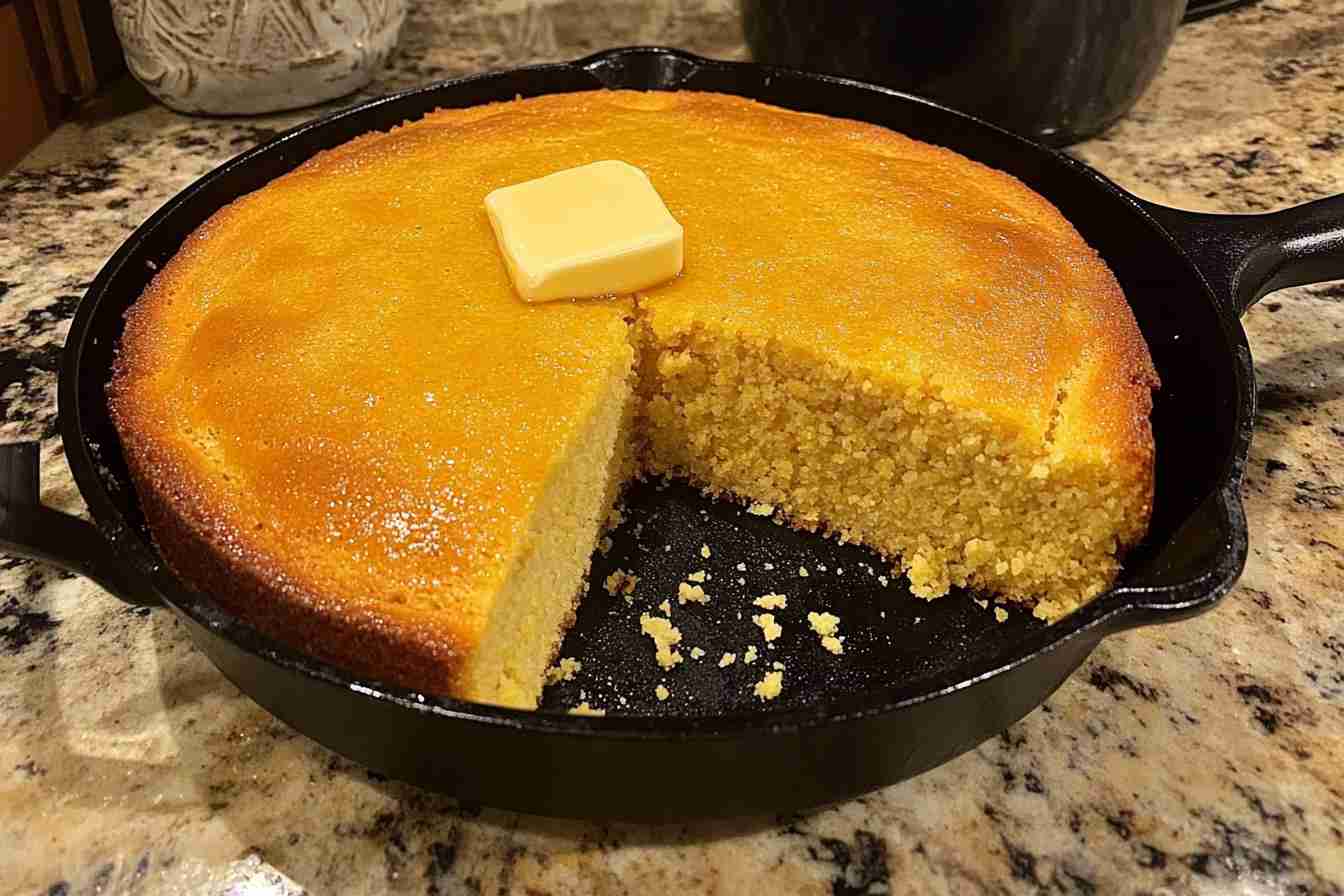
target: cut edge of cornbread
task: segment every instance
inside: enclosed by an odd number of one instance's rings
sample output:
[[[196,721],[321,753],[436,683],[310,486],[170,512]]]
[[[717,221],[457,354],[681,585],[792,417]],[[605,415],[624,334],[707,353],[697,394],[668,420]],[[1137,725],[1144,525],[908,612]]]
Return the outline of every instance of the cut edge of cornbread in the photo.
[[[590,563],[620,489],[634,471],[629,439],[635,404],[633,350],[620,367],[610,371],[605,391],[599,396],[581,434],[570,443],[563,458],[554,463],[511,564],[500,578],[480,640],[464,664],[459,679],[459,694],[462,698],[535,709],[545,683],[545,672],[556,657],[586,585]]]
[[[646,472],[686,477],[709,492],[777,506],[793,526],[867,544],[900,565],[917,595],[932,599],[956,586],[976,588],[1035,605],[1036,616],[1053,622],[1110,586],[1125,548],[1144,533],[1153,492],[1151,450],[1117,455],[1107,442],[1089,438],[1080,383],[1109,380],[1096,357],[1083,356],[1061,386],[1053,422],[1044,440],[983,409],[960,407],[929,383],[890,369],[858,370],[808,351],[802,343],[785,345],[703,321],[660,336],[642,313],[639,438]],[[1146,426],[1146,383],[1127,389]]]

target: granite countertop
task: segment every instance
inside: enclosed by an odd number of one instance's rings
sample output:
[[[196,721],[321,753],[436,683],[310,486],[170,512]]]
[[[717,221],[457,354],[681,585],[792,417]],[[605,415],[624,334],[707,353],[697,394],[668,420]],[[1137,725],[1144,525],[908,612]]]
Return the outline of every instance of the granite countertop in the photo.
[[[3,560],[0,571],[0,891],[24,893],[189,892],[649,892],[958,893],[977,892],[1344,893],[1344,288],[1340,283],[1275,293],[1245,317],[1260,384],[1260,415],[1244,491],[1251,534],[1250,560],[1240,583],[1216,611],[1180,624],[1114,636],[1039,710],[980,748],[914,780],[798,817],[661,827],[548,820],[471,807],[372,775],[287,729],[239,693],[194,649],[172,613],[130,609],[88,582],[34,562]],[[1222,211],[1261,211],[1344,191],[1344,0],[1264,0],[1256,6],[1183,27],[1161,78],[1120,127],[1072,151],[1140,195],[1171,204]],[[55,371],[70,314],[102,263],[136,225],[179,189],[231,156],[314,112],[213,121],[171,114],[129,82],[61,128],[0,182],[0,438],[43,440],[45,502],[75,513],[83,510],[55,436]],[[744,57],[732,0],[464,1],[413,9],[392,67],[362,97],[480,69],[571,57],[621,43],[669,43],[714,56]]]

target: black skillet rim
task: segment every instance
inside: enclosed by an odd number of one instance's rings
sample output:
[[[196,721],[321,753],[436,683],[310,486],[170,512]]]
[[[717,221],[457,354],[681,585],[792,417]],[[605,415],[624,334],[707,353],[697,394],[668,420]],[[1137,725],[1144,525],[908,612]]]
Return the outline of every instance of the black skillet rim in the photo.
[[[365,697],[474,724],[614,739],[727,739],[754,732],[782,733],[883,715],[954,692],[1007,672],[1078,637],[1097,637],[1126,628],[1187,617],[1212,607],[1230,589],[1244,567],[1249,540],[1239,492],[1254,418],[1253,370],[1247,338],[1226,298],[1217,296],[1187,254],[1149,212],[1149,206],[1078,160],[964,113],[900,91],[843,78],[745,62],[719,61],[664,47],[626,47],[596,53],[571,62],[542,64],[445,80],[382,96],[305,121],[228,160],[173,196],[133,232],[103,266],[77,309],[68,332],[58,383],[59,428],[71,470],[96,524],[125,562],[132,563],[172,608],[245,650],[293,672],[362,693]],[[221,176],[299,135],[380,106],[502,76],[553,71],[581,71],[594,76],[594,89],[619,86],[605,83],[593,70],[628,57],[669,57],[694,67],[750,68],[761,73],[816,80],[930,107],[1045,155],[1087,177],[1108,194],[1142,216],[1205,286],[1206,300],[1213,302],[1236,361],[1238,419],[1233,443],[1220,475],[1221,485],[1205,501],[1215,501],[1227,541],[1211,568],[1192,580],[1164,586],[1115,587],[1056,624],[1040,630],[961,673],[925,679],[922,687],[894,685],[828,699],[798,709],[700,716],[581,716],[507,708],[430,695],[349,675],[337,667],[269,639],[216,604],[212,598],[181,583],[158,558],[157,550],[133,531],[112,502],[80,425],[79,370],[95,309],[130,256],[141,244],[151,241],[160,224]]]

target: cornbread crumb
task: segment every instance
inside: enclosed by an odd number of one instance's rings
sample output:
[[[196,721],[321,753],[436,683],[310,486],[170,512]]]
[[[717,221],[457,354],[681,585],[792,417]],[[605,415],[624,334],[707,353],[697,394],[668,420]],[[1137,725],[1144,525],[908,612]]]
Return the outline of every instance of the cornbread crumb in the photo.
[[[771,571],[775,569],[774,563],[766,562],[763,567],[765,571]]]
[[[974,603],[983,609],[988,608],[988,601],[983,599],[974,599]]]
[[[745,572],[746,570],[746,565],[743,561],[736,564],[736,568],[738,571]]]
[[[613,542],[611,538],[607,536],[603,536],[598,543],[598,550],[604,557],[608,554],[613,546]]]
[[[700,549],[700,553],[703,558],[707,559],[711,557],[711,551],[708,545],[704,544]]]
[[[785,667],[783,663],[778,661],[772,662],[772,668],[777,670],[784,671]]]
[[[809,573],[805,566],[800,566],[797,574],[801,577],[808,577]]]
[[[622,569],[617,569],[605,579],[604,586],[609,595],[614,596],[618,594],[632,595],[639,581],[639,577],[632,574]]]
[[[679,604],[684,604],[690,602],[703,604],[708,603],[708,598],[702,586],[696,585],[692,585],[684,582],[679,584],[677,600]]]
[[[590,706],[588,702],[585,701],[567,710],[568,714],[575,715],[600,717],[606,715],[606,710]]]
[[[889,580],[887,576],[883,575],[879,575],[878,578],[879,583],[884,587],[888,586]]]
[[[808,612],[807,619],[812,630],[822,636],[837,634],[840,618],[832,613],[824,613]]]
[[[996,607],[994,610],[994,614],[997,622],[1002,623],[1008,619],[1009,614],[1003,607]]]
[[[756,697],[764,701],[776,699],[782,691],[782,684],[783,672],[778,670],[767,672],[762,680],[754,685],[753,691]]]
[[[655,695],[660,702],[667,700],[670,695],[670,693],[666,687],[662,684],[658,684],[655,689]]]
[[[823,613],[809,612],[807,618],[809,625],[815,633],[819,635],[823,648],[836,655],[843,653],[843,638],[838,634],[840,620],[838,616],[830,613]]]
[[[669,616],[671,611],[670,602],[665,599],[659,604],[658,608],[664,615]]]
[[[758,607],[771,610],[784,609],[787,607],[787,598],[784,594],[769,593],[757,598],[752,602]]]
[[[774,513],[774,505],[766,503],[757,502],[751,504],[748,508],[748,513],[753,515],[762,516],[768,516]]]
[[[699,660],[705,655],[705,651],[697,646],[691,648],[690,653],[692,659]]]
[[[698,571],[694,572],[687,576],[687,581],[694,583],[703,583],[706,579],[706,573],[703,569]]]
[[[756,661],[758,657],[758,653],[755,645],[750,645],[743,654],[743,663],[748,665]]]
[[[718,664],[719,668],[724,668],[733,664],[737,658],[735,653],[729,653],[725,652],[722,656]]]
[[[546,670],[545,678],[547,685],[570,680],[583,668],[581,662],[573,658],[565,657],[559,659],[557,663]]]
[[[757,626],[761,628],[765,639],[768,642],[775,641],[782,633],[782,627],[775,620],[773,614],[769,613],[764,613],[757,615],[753,615],[752,620]]]
[[[673,647],[681,641],[681,632],[671,624],[669,619],[652,616],[646,613],[641,615],[640,621],[641,631],[653,640],[656,651],[656,660],[662,668],[669,669],[682,661],[684,657]]]

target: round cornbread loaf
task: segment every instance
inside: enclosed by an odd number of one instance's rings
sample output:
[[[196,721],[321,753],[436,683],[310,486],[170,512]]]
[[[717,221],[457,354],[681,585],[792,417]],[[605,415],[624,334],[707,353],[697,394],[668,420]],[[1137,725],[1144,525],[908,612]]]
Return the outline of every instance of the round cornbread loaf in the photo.
[[[788,111],[719,94],[588,92],[443,112],[333,149],[223,209],[189,238],[130,312],[110,390],[114,416],[151,530],[172,569],[275,636],[367,676],[469,699],[534,707],[619,484],[640,471],[686,476],[707,488],[774,505],[794,524],[838,532],[895,558],[925,597],[962,584],[1035,605],[1039,616],[1056,619],[1105,589],[1148,522],[1152,493],[1151,360],[1120,288],[1106,266],[1050,204],[1008,175],[873,125]],[[492,189],[606,158],[643,168],[686,233],[684,274],[661,287],[611,300],[525,304],[515,296],[481,201]]]

